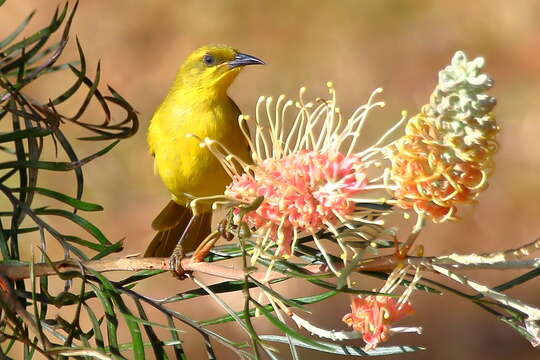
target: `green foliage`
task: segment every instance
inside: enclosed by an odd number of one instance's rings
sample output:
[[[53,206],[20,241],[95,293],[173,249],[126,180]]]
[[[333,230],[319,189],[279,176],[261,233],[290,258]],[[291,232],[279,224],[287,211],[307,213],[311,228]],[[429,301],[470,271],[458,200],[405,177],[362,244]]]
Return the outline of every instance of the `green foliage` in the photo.
[[[122,139],[137,133],[138,119],[135,110],[113,89],[109,87],[110,96],[99,91],[100,69],[98,64],[94,77],[89,77],[83,47],[77,42],[79,61],[57,64],[65,49],[77,7],[66,4],[55,12],[48,26],[20,39],[34,14],[30,14],[13,32],[0,42],[0,118],[5,132],[0,134],[0,149],[4,154],[0,163],[0,191],[10,208],[2,209],[3,220],[0,226],[0,249],[4,264],[26,264],[21,253],[21,243],[29,240],[29,236],[41,238],[41,250],[45,255],[50,238],[62,246],[66,258],[88,259],[88,250],[95,253],[92,257],[96,259],[121,250],[121,242],[112,243],[94,224],[86,220],[82,212],[101,211],[103,207],[82,200],[84,185],[84,165],[108,153]],[[51,358],[65,352],[81,351],[90,346],[89,340],[95,337],[97,344],[102,343],[100,327],[103,319],[98,319],[84,301],[93,296],[103,297],[108,290],[106,280],[97,286],[87,282],[84,272],[71,275],[82,279],[81,288],[72,292],[70,275],[61,275],[66,281],[66,290],[55,296],[49,292],[47,277],[31,278],[31,288],[23,281],[12,281],[2,277],[4,296],[2,300],[3,319],[0,324],[2,343],[0,350],[3,359],[8,357],[16,342],[23,343],[25,358],[30,358],[37,352]],[[60,71],[72,73],[73,81],[62,94],[48,95],[49,100],[43,103],[25,94],[25,88],[48,74]],[[38,186],[40,171],[56,171],[69,172],[75,175],[75,194],[68,194],[63,188],[51,189]],[[81,158],[77,154],[74,141],[63,131],[65,123],[71,123],[90,133],[81,140],[94,141],[101,147],[91,155]],[[63,232],[48,220],[52,216],[61,217],[77,225],[89,235],[83,238]],[[47,319],[49,305],[62,306],[75,305],[76,316],[70,321],[58,315],[55,319]],[[91,102],[97,102],[104,117],[98,122],[89,122],[82,117]],[[73,115],[63,113],[59,108],[79,93],[86,94]],[[81,315],[90,318],[94,327],[89,334],[81,330],[79,322]],[[111,115],[113,107],[123,110],[126,118],[115,122]],[[49,202],[52,198],[54,202],[46,207],[34,207],[35,202]],[[116,307],[123,301],[117,296],[107,299],[107,304],[116,301]],[[135,347],[140,355],[143,344],[141,340]],[[106,354],[103,347],[92,352]],[[56,154],[52,160],[46,157],[51,153]],[[61,161],[56,158],[66,158],[70,161]],[[87,291],[89,286],[95,293]],[[42,260],[48,260],[43,254]]]

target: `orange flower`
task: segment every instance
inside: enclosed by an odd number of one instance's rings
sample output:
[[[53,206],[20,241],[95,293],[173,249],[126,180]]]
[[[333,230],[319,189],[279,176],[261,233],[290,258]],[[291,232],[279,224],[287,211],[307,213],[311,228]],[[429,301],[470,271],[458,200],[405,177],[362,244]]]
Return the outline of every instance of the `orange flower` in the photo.
[[[493,169],[492,158],[497,148],[495,137],[498,127],[491,111],[496,103],[495,99],[482,93],[492,86],[492,81],[486,74],[478,74],[484,65],[482,57],[468,62],[463,52],[457,52],[452,59],[452,64],[440,72],[438,85],[431,96],[429,104],[424,106],[419,114],[410,119],[406,127],[405,135],[388,147],[389,158],[392,163],[390,177],[396,185],[394,190],[395,204],[403,209],[414,209],[417,213],[429,215],[436,223],[455,218],[456,205],[472,203],[487,186],[487,180]]]

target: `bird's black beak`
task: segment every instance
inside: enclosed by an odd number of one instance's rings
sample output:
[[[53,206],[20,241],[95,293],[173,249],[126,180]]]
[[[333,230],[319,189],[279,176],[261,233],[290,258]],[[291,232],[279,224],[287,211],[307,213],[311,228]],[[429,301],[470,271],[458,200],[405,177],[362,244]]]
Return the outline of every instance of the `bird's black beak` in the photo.
[[[231,69],[236,67],[250,65],[260,64],[264,65],[265,63],[261,60],[253,56],[241,53],[237,53],[233,60],[229,61],[228,64]]]

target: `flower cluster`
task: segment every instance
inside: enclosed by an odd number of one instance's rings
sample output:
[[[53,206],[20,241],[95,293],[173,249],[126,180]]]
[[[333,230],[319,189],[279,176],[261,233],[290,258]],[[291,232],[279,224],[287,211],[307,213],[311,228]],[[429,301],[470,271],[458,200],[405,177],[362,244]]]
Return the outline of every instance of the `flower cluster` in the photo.
[[[398,321],[415,312],[409,302],[402,304],[398,304],[394,298],[387,296],[368,296],[364,298],[360,297],[354,297],[351,306],[351,313],[346,314],[342,320],[356,331],[362,333],[362,337],[366,344],[365,351],[375,349],[379,343],[388,340],[391,328],[391,323]]]
[[[498,145],[495,139],[498,128],[492,113],[496,99],[483,93],[494,84],[487,75],[480,73],[485,63],[481,57],[468,62],[464,52],[456,52],[449,66],[439,73],[439,83],[421,112],[407,121],[406,115],[375,143],[360,150],[362,129],[370,109],[383,106],[383,102],[372,102],[379,90],[374,91],[366,104],[359,107],[346,119],[336,105],[336,93],[332,84],[328,83],[330,98],[304,102],[305,88],[300,89],[299,101],[287,100],[282,94],[275,103],[271,97],[259,97],[253,122],[247,115],[239,118],[240,127],[250,146],[253,163],[248,164],[212,139],[198,139],[216,156],[232,179],[223,196],[195,200],[211,200],[231,208],[232,224],[249,231],[241,231],[255,245],[251,254],[252,264],[261,256],[271,260],[293,254],[298,238],[309,237],[323,256],[329,269],[352,287],[349,273],[354,273],[354,260],[367,245],[372,245],[392,230],[384,230],[384,217],[395,207],[415,210],[418,214],[429,216],[436,222],[454,219],[457,205],[473,202],[486,185],[493,166],[492,159]],[[379,292],[387,294],[353,298],[350,311],[342,320],[355,330],[343,332],[343,338],[359,338],[359,332],[366,343],[365,349],[370,350],[387,340],[391,332],[420,331],[419,328],[392,328],[391,325],[414,312],[408,299],[420,277],[418,267],[398,263]],[[417,225],[406,242],[398,251],[398,255],[406,255],[424,221],[424,216],[419,216]],[[337,249],[327,251],[321,242],[328,237],[340,246],[342,265],[329,255]],[[409,273],[413,269],[416,274],[398,300],[391,295]],[[323,337],[335,337],[336,333],[321,330],[296,316],[296,322]],[[385,144],[387,138],[406,121],[405,135],[389,144]],[[365,242],[361,245],[352,242],[359,238]]]
[[[422,108],[421,112],[409,120],[406,128],[405,135],[389,147],[389,157],[392,163],[391,178],[396,184],[395,197],[397,206],[406,209],[413,208],[417,213],[430,215],[436,223],[455,218],[457,204],[473,202],[480,192],[486,188],[488,178],[493,168],[492,157],[497,148],[495,137],[498,127],[491,111],[496,103],[495,99],[483,93],[492,86],[493,82],[488,75],[480,73],[484,65],[483,57],[468,61],[464,53],[458,50],[453,58],[451,64],[439,73],[439,83],[432,95],[429,103]]]

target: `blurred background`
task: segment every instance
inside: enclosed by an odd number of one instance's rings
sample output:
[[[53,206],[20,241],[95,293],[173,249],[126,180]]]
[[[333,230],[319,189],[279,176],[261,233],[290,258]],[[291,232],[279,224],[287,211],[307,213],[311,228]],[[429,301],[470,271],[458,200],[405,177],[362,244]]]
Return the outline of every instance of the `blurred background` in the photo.
[[[226,43],[266,61],[267,66],[246,68],[229,92],[244,112],[253,114],[257,96],[286,94],[295,98],[299,87],[308,86],[308,99],[326,94],[325,81],[332,80],[336,86],[339,105],[345,115],[364,103],[373,89],[382,86],[387,107],[371,114],[365,138],[374,139],[399,119],[401,109],[413,116],[426,101],[437,81],[437,72],[447,64],[455,51],[461,49],[470,57],[483,56],[487,62],[486,70],[497,82],[490,93],[499,100],[495,112],[502,130],[499,135],[500,150],[496,157],[496,170],[488,188],[474,207],[460,209],[461,222],[428,226],[420,238],[427,255],[498,251],[530,242],[540,235],[540,155],[538,149],[540,130],[540,2],[534,0],[496,1],[400,1],[384,0],[300,1],[294,0],[254,1],[95,0],[81,2],[73,26],[70,47],[64,52],[63,61],[76,59],[75,34],[80,40],[91,68],[101,59],[102,80],[119,91],[140,113],[141,128],[138,134],[86,168],[86,190],[84,199],[104,205],[106,211],[90,217],[112,240],[126,239],[123,255],[141,252],[152,236],[150,222],[170,197],[153,170],[152,159],[147,151],[145,136],[149,118],[166,93],[181,62],[194,48],[211,43]],[[404,325],[423,326],[424,335],[396,335],[386,344],[426,346],[425,352],[393,357],[397,359],[537,359],[538,351],[510,328],[473,304],[452,295],[440,296],[415,292],[412,299],[418,314],[404,321]],[[53,1],[28,0],[8,2],[0,8],[0,39],[10,33],[32,9],[38,9],[27,34],[47,24],[57,3]],[[343,297],[313,307],[312,320],[321,327],[344,329],[340,319],[348,310],[349,298]],[[152,297],[164,297],[195,286],[176,281],[168,274],[162,274],[159,282],[141,283],[138,289]],[[43,100],[70,85],[61,74],[38,82],[26,91],[35,97]],[[222,309],[210,301],[182,302],[185,307],[178,310],[197,319],[219,316]],[[534,280],[508,293],[540,307],[540,280]],[[473,278],[494,286],[516,276],[520,272],[478,271],[467,273]],[[195,359],[202,355],[200,337],[186,343],[187,353]],[[73,186],[73,180],[51,175],[40,180],[61,187]],[[243,335],[235,325],[215,327],[240,340]],[[288,294],[298,297],[321,290],[294,287]],[[256,321],[264,333],[273,331],[262,321]],[[81,156],[93,145],[80,142]],[[334,358],[309,352],[310,359]],[[381,286],[369,280],[365,288]],[[223,359],[233,355],[223,349]],[[224,298],[233,302],[237,298],[233,295]]]

